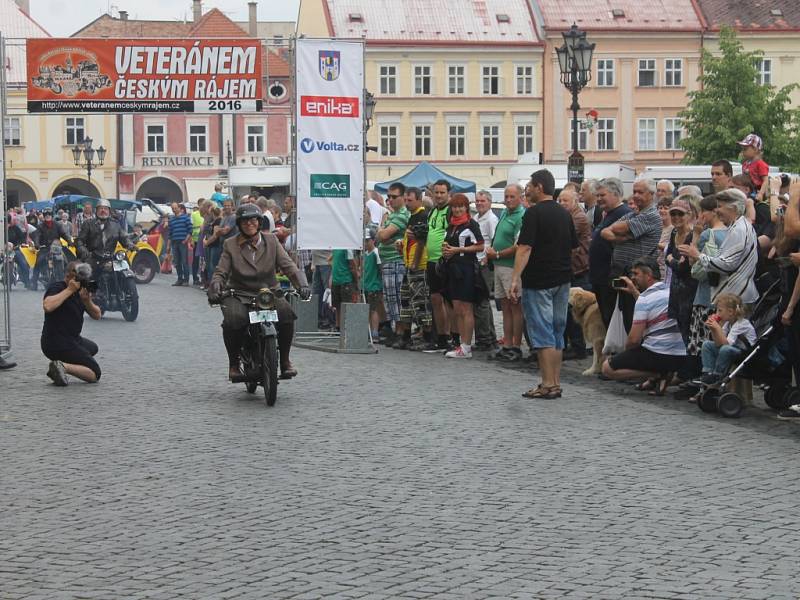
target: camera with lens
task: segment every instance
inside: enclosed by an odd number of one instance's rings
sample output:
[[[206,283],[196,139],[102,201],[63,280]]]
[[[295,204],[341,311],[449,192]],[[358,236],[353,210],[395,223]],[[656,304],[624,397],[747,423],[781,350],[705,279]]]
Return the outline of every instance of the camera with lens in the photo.
[[[428,234],[429,229],[427,221],[426,221],[416,223],[409,228],[411,232],[418,241],[422,242],[426,241]]]
[[[82,289],[86,289],[92,294],[96,292],[98,288],[98,282],[92,278],[92,266],[86,263],[82,263],[75,266],[76,279],[80,284]]]

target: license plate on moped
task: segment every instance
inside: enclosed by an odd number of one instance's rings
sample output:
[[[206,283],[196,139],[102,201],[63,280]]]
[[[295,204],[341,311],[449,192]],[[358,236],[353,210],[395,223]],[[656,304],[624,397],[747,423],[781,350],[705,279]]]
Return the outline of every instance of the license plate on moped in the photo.
[[[130,268],[128,264],[127,261],[122,260],[120,261],[116,260],[114,261],[113,262],[113,269],[115,272],[118,271],[124,271]]]
[[[261,310],[259,311],[249,311],[249,319],[251,324],[259,323],[264,322],[278,322],[278,316],[276,310]]]

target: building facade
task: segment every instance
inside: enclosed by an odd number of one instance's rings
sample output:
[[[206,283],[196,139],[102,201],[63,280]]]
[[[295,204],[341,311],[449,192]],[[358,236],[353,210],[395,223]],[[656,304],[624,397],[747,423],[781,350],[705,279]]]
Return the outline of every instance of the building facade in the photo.
[[[378,100],[367,143],[378,151],[368,153],[368,181],[383,181],[401,175],[423,160],[429,161],[455,176],[474,181],[482,188],[505,180],[507,169],[523,154],[541,152],[543,126],[542,45],[537,36],[530,7],[525,0],[488,0],[479,4],[451,1],[439,3],[397,3],[390,5],[365,1],[342,3],[325,0],[301,0],[297,32],[311,37],[361,38],[365,40],[365,86]]]
[[[652,164],[676,164],[684,157],[679,145],[683,132],[678,113],[687,106],[689,91],[697,89],[703,28],[691,0],[650,0],[646,2],[615,0],[609,3],[609,10],[594,9],[587,1],[533,0],[533,8],[544,31],[546,41],[544,74],[547,90],[545,105],[544,157],[546,162],[565,162],[572,151],[572,126],[571,95],[560,81],[561,75],[555,49],[563,44],[562,32],[566,32],[573,23],[587,33],[588,40],[595,43],[591,81],[579,95],[578,148],[588,162],[622,162],[639,168]],[[593,110],[598,115],[592,124],[586,113]]]
[[[116,157],[117,133],[115,117],[102,115],[27,114],[25,43],[26,38],[51,37],[12,0],[0,0],[0,28],[5,38],[6,52],[7,106],[3,125],[6,167],[6,192],[8,205],[12,206],[65,193],[74,193],[112,197],[116,191]],[[104,164],[94,169],[90,181],[86,169],[75,166],[71,149],[87,137],[92,138],[94,149],[102,146],[108,150]]]

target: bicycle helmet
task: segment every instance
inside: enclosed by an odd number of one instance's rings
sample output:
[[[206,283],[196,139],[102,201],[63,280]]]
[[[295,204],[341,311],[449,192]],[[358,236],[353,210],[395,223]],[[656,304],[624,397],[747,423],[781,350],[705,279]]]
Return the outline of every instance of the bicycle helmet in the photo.
[[[262,218],[262,213],[260,209],[257,205],[253,204],[246,204],[239,207],[236,211],[236,223],[237,227],[240,227],[240,221],[253,218]]]

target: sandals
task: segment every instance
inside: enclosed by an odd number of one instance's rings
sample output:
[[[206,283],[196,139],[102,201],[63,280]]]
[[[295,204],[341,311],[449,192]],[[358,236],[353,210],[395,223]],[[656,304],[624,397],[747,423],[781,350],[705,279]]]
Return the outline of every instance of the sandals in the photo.
[[[649,392],[649,396],[664,396],[669,386],[672,382],[675,375],[674,373],[668,373],[663,376],[659,378],[656,382],[655,388]]]
[[[522,397],[533,399],[556,399],[562,397],[562,389],[558,386],[544,386],[540,384],[537,388],[532,388],[526,392],[522,393]]]
[[[638,391],[648,391],[656,389],[659,382],[659,378],[649,378],[633,387]]]

